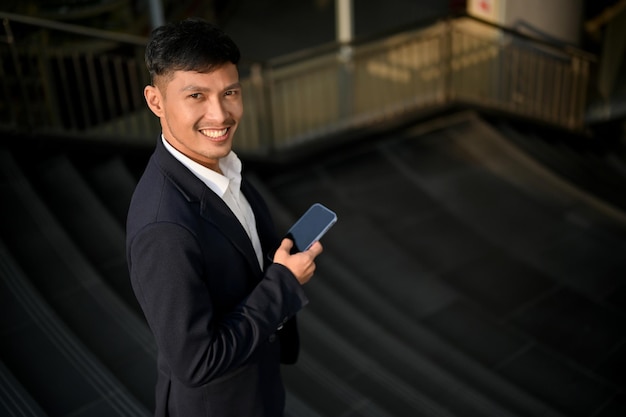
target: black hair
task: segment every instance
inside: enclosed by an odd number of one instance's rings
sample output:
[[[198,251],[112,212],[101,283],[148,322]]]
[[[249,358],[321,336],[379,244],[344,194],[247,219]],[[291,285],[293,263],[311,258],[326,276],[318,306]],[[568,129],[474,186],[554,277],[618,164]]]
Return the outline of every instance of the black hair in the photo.
[[[153,30],[145,52],[145,61],[153,84],[156,77],[170,74],[175,71],[188,71],[209,72],[229,62],[237,65],[240,58],[240,53],[239,49],[232,39],[216,26],[207,21],[196,18],[190,18],[178,22],[168,23]]]

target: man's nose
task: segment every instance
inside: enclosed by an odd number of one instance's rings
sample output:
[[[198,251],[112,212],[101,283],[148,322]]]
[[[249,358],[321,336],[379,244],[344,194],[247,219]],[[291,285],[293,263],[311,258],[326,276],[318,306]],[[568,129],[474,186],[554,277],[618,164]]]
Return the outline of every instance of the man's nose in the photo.
[[[220,99],[210,100],[207,106],[206,113],[206,117],[210,120],[214,121],[218,123],[222,123],[229,118],[229,112],[227,108]]]

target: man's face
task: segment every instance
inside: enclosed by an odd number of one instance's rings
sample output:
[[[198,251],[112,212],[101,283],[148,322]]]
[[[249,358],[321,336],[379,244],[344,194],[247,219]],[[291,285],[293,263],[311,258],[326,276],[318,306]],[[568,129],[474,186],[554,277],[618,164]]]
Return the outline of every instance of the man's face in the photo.
[[[160,119],[164,137],[173,147],[191,159],[209,168],[219,172],[219,159],[225,157],[230,152],[235,131],[243,114],[242,92],[237,67],[230,62],[208,73],[201,73],[193,71],[175,71],[172,76],[155,81],[157,86],[147,86],[144,92],[147,103],[151,109]]]

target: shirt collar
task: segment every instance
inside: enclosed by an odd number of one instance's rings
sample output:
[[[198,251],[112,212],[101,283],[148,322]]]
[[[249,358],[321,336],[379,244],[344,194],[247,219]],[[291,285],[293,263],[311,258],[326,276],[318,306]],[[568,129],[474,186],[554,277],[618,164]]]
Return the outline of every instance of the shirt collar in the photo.
[[[241,171],[242,165],[240,160],[233,150],[226,157],[219,159],[219,165],[223,175],[216,172],[194,161],[176,149],[161,135],[162,142],[167,150],[180,162],[186,167],[208,187],[219,196],[222,198],[230,185],[239,189],[241,182]]]

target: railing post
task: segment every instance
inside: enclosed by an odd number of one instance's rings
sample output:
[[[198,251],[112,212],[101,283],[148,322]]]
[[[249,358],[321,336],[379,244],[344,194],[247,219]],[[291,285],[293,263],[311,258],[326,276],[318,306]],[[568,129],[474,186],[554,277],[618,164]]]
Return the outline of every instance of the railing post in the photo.
[[[3,25],[6,35],[6,43],[8,44],[14,68],[16,73],[18,89],[24,111],[25,111],[27,124],[31,132],[34,127],[34,120],[31,106],[28,100],[28,95],[24,81],[24,77],[16,46],[15,45],[15,41],[8,18],[3,18]],[[19,124],[17,111],[13,110],[14,121],[17,127]]]
[[[253,98],[252,103],[256,117],[253,122],[256,124],[256,138],[257,147],[256,151],[266,152],[270,152],[275,148],[274,144],[273,119],[271,101],[271,86],[266,85],[262,65],[258,63],[254,63],[250,69],[250,78],[253,89]]]
[[[443,79],[442,104],[446,105],[452,101],[454,96],[452,83],[454,67],[453,64],[453,38],[452,40],[453,32],[453,22],[448,18],[443,22],[443,32],[441,46],[441,54],[442,60],[441,64],[443,69]]]
[[[570,128],[581,129],[584,124],[584,116],[586,97],[588,82],[588,77],[589,61],[585,60],[579,56],[574,56],[572,63],[572,76],[573,80],[571,105],[570,112],[570,119],[568,124]]]
[[[354,113],[354,107],[353,103],[354,99],[353,80],[353,51],[350,45],[344,45],[340,47],[338,54],[338,78],[339,100],[339,120],[349,120]]]
[[[338,62],[339,115],[339,119],[349,120],[354,113],[353,102],[354,92],[352,86],[352,68],[353,64],[352,59],[353,53],[353,49],[350,44],[353,39],[353,4],[352,0],[336,0],[336,28],[337,34],[336,39],[339,45]]]
[[[150,17],[151,23],[151,29],[154,29],[164,24],[165,22],[163,11],[163,7],[160,0],[149,0]]]

